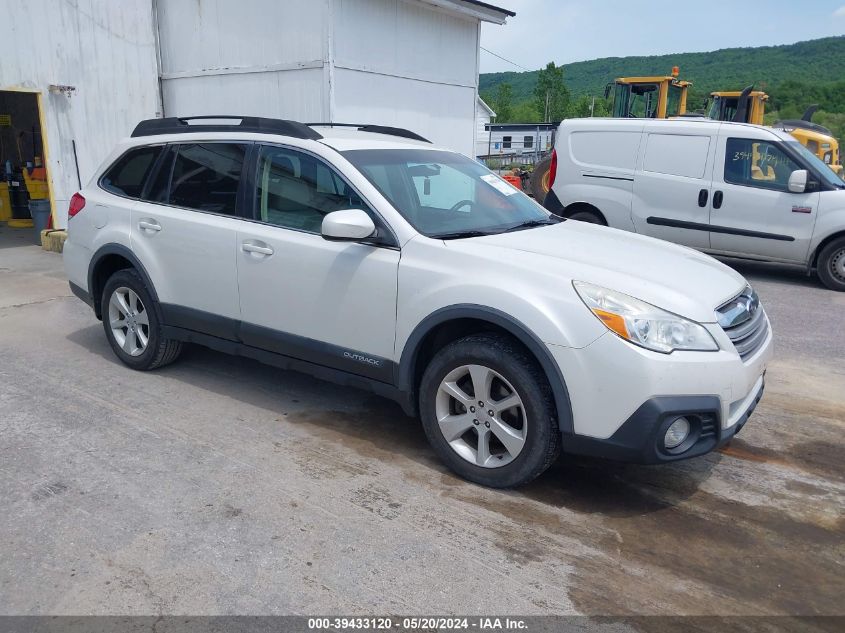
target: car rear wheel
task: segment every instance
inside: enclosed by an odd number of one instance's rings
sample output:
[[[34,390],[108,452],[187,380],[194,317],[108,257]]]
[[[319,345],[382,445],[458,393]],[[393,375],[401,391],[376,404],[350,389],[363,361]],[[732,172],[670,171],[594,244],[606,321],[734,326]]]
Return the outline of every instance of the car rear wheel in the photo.
[[[425,371],[420,387],[420,411],[425,432],[435,452],[457,474],[473,482],[496,488],[515,487],[531,481],[549,467],[559,453],[560,433],[556,424],[551,395],[545,376],[535,361],[517,343],[506,337],[493,334],[480,334],[466,337],[452,343],[438,352]]]
[[[819,255],[817,268],[818,276],[825,286],[833,290],[840,291],[845,291],[845,237],[841,237],[826,245]]]
[[[102,297],[102,316],[106,336],[114,352],[122,362],[133,369],[144,370],[151,370],[173,362],[180,354],[182,346],[181,342],[166,338],[162,333],[161,322],[152,296],[138,273],[133,269],[124,269],[116,272],[109,278],[104,287]]]

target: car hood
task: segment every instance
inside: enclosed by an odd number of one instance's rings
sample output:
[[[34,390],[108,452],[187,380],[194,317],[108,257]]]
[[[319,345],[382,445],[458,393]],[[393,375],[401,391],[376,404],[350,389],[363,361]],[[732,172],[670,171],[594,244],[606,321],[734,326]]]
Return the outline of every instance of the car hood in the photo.
[[[714,310],[743,290],[747,283],[741,275],[711,257],[689,248],[637,234],[582,222],[568,220],[558,224],[482,237],[450,241],[448,246],[467,250],[470,254],[506,264],[510,263],[530,267],[542,267],[545,274],[552,273],[568,282],[572,280],[584,281],[621,292],[698,322],[715,322]]]

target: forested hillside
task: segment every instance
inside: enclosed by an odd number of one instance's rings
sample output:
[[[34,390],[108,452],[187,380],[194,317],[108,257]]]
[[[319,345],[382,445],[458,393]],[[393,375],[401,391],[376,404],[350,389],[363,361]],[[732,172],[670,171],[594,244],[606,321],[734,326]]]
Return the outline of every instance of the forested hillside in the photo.
[[[588,116],[592,97],[597,97],[596,115],[605,114],[607,106],[602,99],[605,85],[616,77],[669,74],[673,66],[680,66],[680,77],[694,82],[688,105],[691,110],[699,109],[710,92],[716,90],[738,90],[752,83],[768,92],[771,97],[767,119],[798,117],[809,103],[819,103],[821,107],[814,120],[834,129],[840,137],[845,133],[845,35],[780,46],[726,49],[704,53],[682,53],[643,57],[606,58],[563,65],[554,70],[562,72],[565,108],[555,114],[566,116]],[[480,79],[480,93],[494,109],[503,104],[507,120],[542,120],[546,103],[535,94],[538,80],[544,71],[481,74]]]

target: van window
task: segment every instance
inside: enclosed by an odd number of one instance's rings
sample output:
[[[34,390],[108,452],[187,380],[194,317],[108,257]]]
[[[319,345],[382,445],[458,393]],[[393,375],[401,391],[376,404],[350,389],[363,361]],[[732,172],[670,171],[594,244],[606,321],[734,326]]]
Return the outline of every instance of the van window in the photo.
[[[726,148],[724,178],[725,182],[741,185],[784,191],[788,191],[788,180],[793,171],[801,168],[775,143],[750,139],[728,138]]]
[[[523,144],[524,148],[528,149],[533,148],[533,136],[524,136],[524,142]]]
[[[511,148],[512,138],[511,136],[503,136],[503,149],[507,149]]]
[[[691,136],[664,134],[649,134],[643,161],[643,171],[699,179],[704,177],[710,142],[710,136]]]
[[[146,180],[164,146],[158,145],[137,148],[129,151],[120,158],[106,173],[101,179],[100,184],[103,189],[117,195],[133,198],[140,198]]]
[[[570,150],[574,161],[582,165],[600,168],[619,168],[633,171],[635,166],[637,153],[641,136],[641,132],[603,131],[575,131],[569,137]]]

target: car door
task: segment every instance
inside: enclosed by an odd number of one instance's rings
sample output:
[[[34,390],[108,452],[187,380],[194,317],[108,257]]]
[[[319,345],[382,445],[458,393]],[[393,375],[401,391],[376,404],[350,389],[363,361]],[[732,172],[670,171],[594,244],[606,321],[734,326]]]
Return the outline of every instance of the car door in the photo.
[[[638,165],[633,184],[632,218],[637,232],[676,243],[703,249],[710,247],[708,229],[711,198],[711,177],[716,140],[715,128],[707,124],[661,122],[660,126],[647,127],[640,146]]]
[[[736,128],[725,126],[719,140],[720,167],[714,170],[713,186],[714,192],[710,240],[712,249],[721,253],[756,256],[790,262],[804,262],[807,257],[819,204],[820,192],[792,193],[788,190],[789,177],[793,171],[804,168],[780,141],[738,137]]]
[[[399,253],[398,247],[361,242],[328,241],[320,235],[322,218],[333,211],[359,207],[369,213],[382,233],[390,231],[355,190],[329,164],[311,153],[283,146],[265,145],[258,152],[252,196],[254,221],[244,223],[237,237],[238,278],[242,317],[241,336],[244,344],[386,382],[392,382]]]
[[[156,173],[131,211],[131,248],[141,260],[157,292],[165,323],[171,325],[233,340],[237,339],[237,328],[240,317],[236,267],[236,243],[239,224],[238,198],[243,184],[243,166],[250,144],[221,142],[172,143],[160,160]]]

